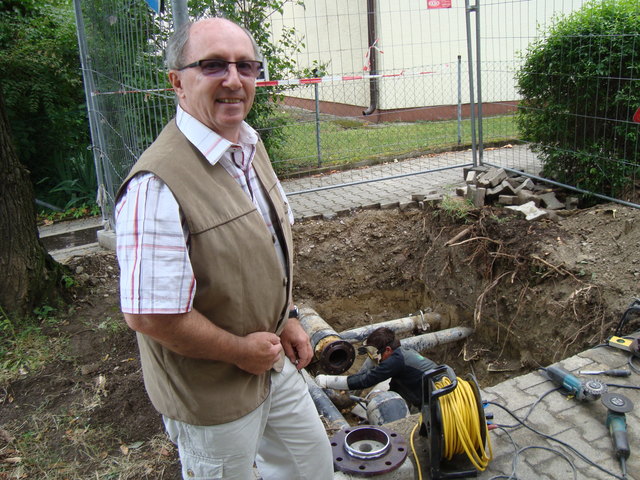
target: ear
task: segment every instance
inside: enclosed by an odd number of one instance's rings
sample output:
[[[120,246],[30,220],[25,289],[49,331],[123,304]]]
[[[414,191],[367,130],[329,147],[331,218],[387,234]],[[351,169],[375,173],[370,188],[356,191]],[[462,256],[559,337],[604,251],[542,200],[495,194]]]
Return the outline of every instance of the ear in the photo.
[[[183,98],[183,91],[180,72],[176,70],[170,70],[168,73],[168,78],[178,98]]]

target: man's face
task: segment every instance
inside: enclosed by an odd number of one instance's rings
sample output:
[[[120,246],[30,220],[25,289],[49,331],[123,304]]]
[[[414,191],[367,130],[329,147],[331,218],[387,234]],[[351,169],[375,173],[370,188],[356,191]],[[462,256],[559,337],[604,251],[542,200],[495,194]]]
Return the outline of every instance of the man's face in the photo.
[[[197,119],[223,137],[233,142],[237,142],[241,124],[250,110],[255,96],[255,78],[238,75],[235,65],[229,65],[227,73],[221,76],[205,76],[200,67],[187,68],[181,71],[171,70],[168,76],[175,90],[182,108]],[[254,50],[251,41],[245,32],[235,24],[222,19],[207,19],[196,23],[191,28],[185,52],[185,65],[204,59],[218,59],[234,62],[244,60],[256,60]]]

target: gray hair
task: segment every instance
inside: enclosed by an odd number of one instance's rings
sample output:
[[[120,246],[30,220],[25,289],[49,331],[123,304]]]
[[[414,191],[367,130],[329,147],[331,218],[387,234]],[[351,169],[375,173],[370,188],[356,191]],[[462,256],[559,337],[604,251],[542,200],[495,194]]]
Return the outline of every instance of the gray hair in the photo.
[[[165,61],[166,65],[169,70],[177,70],[183,67],[185,63],[184,57],[187,43],[188,43],[191,27],[197,22],[187,22],[179,27],[169,38],[165,52]],[[246,33],[250,40],[255,54],[256,60],[262,60],[262,55],[253,35],[248,29],[224,17],[211,17],[214,18],[221,18],[230,22],[238,26]]]

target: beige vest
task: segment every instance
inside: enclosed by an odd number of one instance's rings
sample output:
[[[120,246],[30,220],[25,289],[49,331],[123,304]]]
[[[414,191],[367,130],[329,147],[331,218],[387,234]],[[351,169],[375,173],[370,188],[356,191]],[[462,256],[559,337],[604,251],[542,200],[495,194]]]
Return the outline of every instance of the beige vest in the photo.
[[[280,332],[283,327],[291,295],[292,236],[286,206],[277,188],[277,180],[263,145],[259,141],[253,165],[271,203],[276,231],[280,230],[287,265],[286,274],[274,248],[274,241],[260,213],[240,186],[219,163],[212,166],[171,121],[157,139],[141,156],[120,189],[119,196],[132,176],[140,172],[152,172],[166,183],[176,198],[186,219],[190,235],[190,259],[196,279],[195,308],[216,325],[236,335],[243,336],[256,331]],[[145,386],[155,409],[168,417],[196,425],[213,425],[232,421],[250,412],[264,401],[270,389],[269,373],[257,376],[248,373],[229,363],[188,358],[172,352],[145,335],[138,334]]]

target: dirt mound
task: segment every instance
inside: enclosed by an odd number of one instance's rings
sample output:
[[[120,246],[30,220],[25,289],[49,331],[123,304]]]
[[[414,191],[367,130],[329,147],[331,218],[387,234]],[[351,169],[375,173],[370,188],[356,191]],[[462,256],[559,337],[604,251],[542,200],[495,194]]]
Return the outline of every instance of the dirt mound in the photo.
[[[474,326],[476,333],[465,342],[447,345],[425,353],[438,362],[450,364],[457,373],[474,372],[483,387],[558,360],[605,340],[637,293],[640,277],[640,211],[613,204],[575,212],[559,219],[528,222],[510,210],[487,207],[456,216],[436,207],[402,210],[362,210],[330,220],[306,220],[294,225],[295,245],[296,301],[314,308],[336,331],[426,311],[437,311],[444,318],[440,329],[458,325]],[[57,313],[58,323],[47,331],[53,337],[64,337],[67,343],[63,355],[39,371],[28,372],[1,388],[0,479],[21,473],[22,478],[43,478],[42,464],[49,465],[46,478],[90,478],[116,471],[114,478],[178,478],[175,451],[162,435],[162,423],[145,395],[134,335],[123,323],[118,306],[117,262],[112,252],[76,259],[71,266],[82,286],[70,311]],[[28,440],[36,434],[40,450]],[[45,448],[50,460],[40,459]]]

